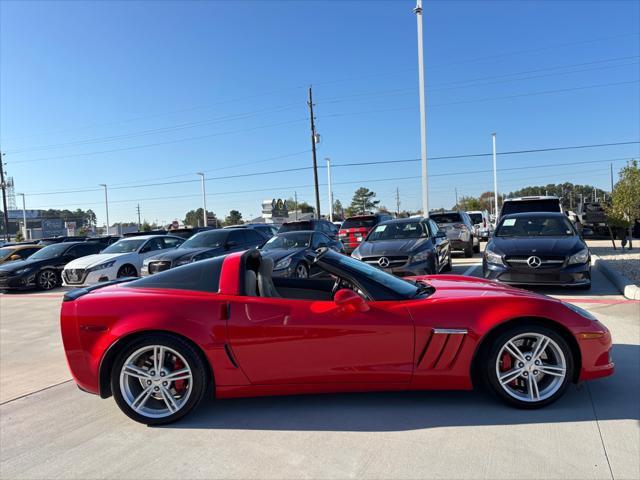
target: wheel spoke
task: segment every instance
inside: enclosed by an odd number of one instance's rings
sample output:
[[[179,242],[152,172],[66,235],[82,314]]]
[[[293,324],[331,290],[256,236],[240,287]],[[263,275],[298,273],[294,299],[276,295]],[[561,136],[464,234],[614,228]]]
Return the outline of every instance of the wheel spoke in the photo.
[[[123,373],[130,376],[142,379],[150,379],[151,377],[147,371],[136,366],[131,364],[127,364],[123,369]]]
[[[545,374],[560,377],[564,377],[567,370],[563,367],[560,366],[542,365],[538,368],[540,372]]]
[[[551,340],[547,337],[540,337],[536,342],[534,350],[532,354],[532,360],[538,360],[540,357],[544,352]]]
[[[164,348],[161,346],[158,346],[154,347],[154,357],[153,361],[154,365],[154,369],[158,375],[163,365],[164,353]]]
[[[174,381],[181,380],[190,379],[191,377],[190,369],[186,368],[172,372],[165,377],[163,378],[167,381]]]
[[[536,380],[534,375],[529,375],[528,378],[528,391],[530,400],[535,401],[539,400],[540,396],[537,380]]]
[[[525,361],[524,355],[519,349],[513,342],[509,341],[505,346],[505,349],[514,357],[522,362],[526,362]]]
[[[524,370],[524,368],[516,368],[518,369],[513,369],[506,372],[502,375],[499,378],[500,383],[504,385],[505,384],[509,383],[517,378],[521,375]]]
[[[135,399],[130,406],[136,411],[138,411],[143,407],[150,396],[151,396],[152,390],[151,385],[142,391]]]
[[[179,407],[177,403],[173,397],[171,393],[166,387],[162,387],[161,389],[161,393],[164,400],[168,408],[172,413],[178,410],[180,408]]]

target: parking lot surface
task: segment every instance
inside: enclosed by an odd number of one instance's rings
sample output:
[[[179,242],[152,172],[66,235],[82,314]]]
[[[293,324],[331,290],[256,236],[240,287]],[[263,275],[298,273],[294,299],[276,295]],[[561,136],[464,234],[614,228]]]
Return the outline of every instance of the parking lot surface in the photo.
[[[106,400],[80,392],[70,379],[59,336],[58,315],[62,292],[0,294],[0,478],[476,478],[529,478],[640,479],[640,303],[624,299],[601,273],[594,271],[592,291],[540,290],[577,304],[598,316],[613,332],[616,373],[611,377],[570,388],[566,396],[547,408],[531,411],[511,409],[484,392],[418,392],[278,397],[204,402],[198,412],[171,426],[149,428],[131,421],[119,411],[112,399]],[[454,258],[454,273],[481,276],[480,257],[477,253],[472,259]]]

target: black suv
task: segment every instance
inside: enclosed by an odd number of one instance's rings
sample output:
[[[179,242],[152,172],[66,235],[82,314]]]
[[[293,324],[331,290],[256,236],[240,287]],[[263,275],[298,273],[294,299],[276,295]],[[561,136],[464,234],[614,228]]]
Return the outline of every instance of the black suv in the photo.
[[[323,233],[332,239],[338,239],[338,227],[329,221],[322,219],[312,219],[308,220],[294,221],[282,224],[277,233],[283,233],[295,231],[317,231]]]

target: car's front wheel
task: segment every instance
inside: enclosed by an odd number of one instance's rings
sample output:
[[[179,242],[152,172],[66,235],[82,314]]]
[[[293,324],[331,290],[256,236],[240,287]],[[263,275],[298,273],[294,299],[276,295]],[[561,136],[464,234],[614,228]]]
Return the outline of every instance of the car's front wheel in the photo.
[[[127,264],[126,264],[121,267],[120,268],[117,273],[117,278],[137,277],[138,275],[135,267],[131,265]]]
[[[308,278],[309,276],[309,270],[307,266],[304,262],[299,262],[296,266],[294,274],[295,278]]]
[[[572,379],[574,368],[573,355],[566,341],[554,330],[535,324],[528,324],[513,328],[498,336],[490,347],[483,366],[488,384],[495,393],[506,402],[520,408],[537,408],[550,404],[562,396]]]
[[[116,402],[122,411],[133,420],[149,425],[167,424],[176,421],[195,409],[202,399],[207,385],[207,375],[204,362],[192,346],[182,339],[173,336],[161,334],[151,334],[133,342],[120,352],[111,372],[111,388]]]
[[[58,286],[60,282],[58,275],[54,270],[48,269],[40,272],[36,277],[36,283],[39,289],[44,290],[50,290]]]

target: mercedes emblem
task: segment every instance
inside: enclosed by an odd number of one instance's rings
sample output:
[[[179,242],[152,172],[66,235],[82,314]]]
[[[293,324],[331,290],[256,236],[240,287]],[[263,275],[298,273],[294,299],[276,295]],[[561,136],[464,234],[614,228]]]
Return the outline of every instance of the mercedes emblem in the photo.
[[[541,259],[539,257],[535,256],[531,256],[527,259],[527,263],[530,268],[532,268],[536,269],[540,267],[542,263]]]
[[[383,268],[384,268],[388,267],[390,263],[388,258],[383,256],[384,257],[380,257],[378,261],[378,265]]]

